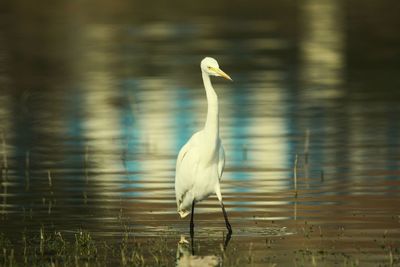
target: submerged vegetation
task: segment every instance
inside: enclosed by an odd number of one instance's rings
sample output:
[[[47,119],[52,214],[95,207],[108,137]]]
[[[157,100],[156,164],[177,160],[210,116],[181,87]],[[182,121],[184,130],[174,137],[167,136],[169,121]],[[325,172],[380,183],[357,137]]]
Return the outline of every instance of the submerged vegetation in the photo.
[[[35,232],[23,231],[19,240],[10,240],[5,233],[0,233],[0,266],[106,266],[110,265],[121,266],[255,266],[283,266],[287,265],[300,266],[365,266],[366,262],[364,257],[368,257],[368,250],[354,247],[355,253],[343,252],[338,248],[328,248],[312,249],[308,248],[307,241],[311,235],[319,235],[323,238],[321,228],[317,232],[314,226],[303,226],[303,233],[296,234],[303,239],[293,251],[276,249],[278,243],[284,241],[287,237],[283,236],[267,237],[263,248],[257,247],[260,243],[249,242],[243,247],[243,241],[248,242],[246,237],[238,237],[238,242],[233,241],[225,250],[221,242],[210,255],[208,242],[214,242],[204,237],[194,243],[194,256],[189,242],[179,242],[170,235],[164,235],[160,237],[136,238],[134,232],[125,228],[120,236],[106,239],[96,238],[94,233],[81,229],[71,232],[65,232],[47,229],[42,226]],[[374,240],[376,247],[381,249],[381,256],[369,262],[380,266],[398,266],[400,262],[400,249],[393,244],[384,234],[380,240]],[[338,239],[344,236],[344,229],[338,229]]]
[[[4,234],[0,234],[0,248],[2,252],[0,255],[0,265],[4,266],[104,266],[110,264],[115,264],[115,266],[167,266],[176,259],[170,250],[167,254],[168,249],[165,238],[158,238],[142,242],[137,241],[126,232],[120,240],[113,241],[95,240],[90,232],[80,229],[73,233],[62,233],[59,231],[45,231],[43,227],[36,233],[22,233],[21,240],[10,241]]]

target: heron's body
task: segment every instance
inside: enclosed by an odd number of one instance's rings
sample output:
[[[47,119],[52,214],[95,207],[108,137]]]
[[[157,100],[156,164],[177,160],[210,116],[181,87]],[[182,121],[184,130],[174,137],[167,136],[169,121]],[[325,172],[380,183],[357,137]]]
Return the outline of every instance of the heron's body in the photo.
[[[208,140],[207,131],[201,130],[193,135],[187,143],[182,148],[179,154],[176,169],[175,189],[178,209],[179,214],[183,217],[187,216],[190,212],[193,201],[198,202],[206,198],[212,194],[216,193],[220,196],[220,180],[222,176],[225,160],[225,156],[223,147],[220,138],[218,138],[212,148],[203,145],[205,140]]]
[[[195,203],[200,201],[215,193],[220,201],[222,207],[229,232],[231,232],[231,230],[222,201],[220,189],[220,184],[225,162],[225,155],[219,134],[219,118],[218,97],[211,84],[210,75],[221,76],[230,79],[230,77],[219,69],[218,63],[213,58],[206,58],[201,62],[202,76],[207,98],[208,109],[207,110],[207,116],[204,128],[193,135],[189,140],[181,149],[178,155],[176,166],[175,189],[178,212],[182,218],[187,216],[192,211],[193,213]],[[193,230],[193,214],[192,212],[191,225],[191,233]]]

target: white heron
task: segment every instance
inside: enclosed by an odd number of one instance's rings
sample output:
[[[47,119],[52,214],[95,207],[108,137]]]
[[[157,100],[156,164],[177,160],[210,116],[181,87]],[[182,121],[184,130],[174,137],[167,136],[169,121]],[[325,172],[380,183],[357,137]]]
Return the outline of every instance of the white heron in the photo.
[[[206,121],[203,129],[195,133],[181,149],[178,155],[176,166],[175,189],[178,213],[184,219],[191,211],[190,232],[193,237],[194,229],[193,219],[195,203],[203,200],[214,193],[216,194],[221,206],[229,234],[233,232],[227,216],[222,199],[220,184],[225,162],[225,155],[219,134],[219,119],[218,98],[216,93],[211,84],[210,76],[218,76],[233,81],[228,75],[220,69],[218,63],[214,58],[207,57],[202,60],[200,65],[207,98],[208,108]]]

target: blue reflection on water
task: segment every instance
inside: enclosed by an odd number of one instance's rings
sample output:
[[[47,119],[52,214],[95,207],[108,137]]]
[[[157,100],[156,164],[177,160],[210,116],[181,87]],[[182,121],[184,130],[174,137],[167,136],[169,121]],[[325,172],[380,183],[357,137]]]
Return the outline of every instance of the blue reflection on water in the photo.
[[[175,90],[173,90],[174,94],[175,104],[177,114],[175,114],[176,126],[176,130],[175,139],[173,140],[175,149],[175,154],[177,155],[180,149],[189,139],[194,132],[192,130],[191,123],[194,119],[192,104],[193,106],[193,100],[190,96],[188,88],[178,88]]]
[[[139,138],[141,134],[140,129],[137,124],[136,112],[132,107],[137,104],[130,102],[135,99],[131,97],[139,88],[138,81],[133,79],[122,81],[121,88],[123,99],[128,102],[121,106],[121,116],[120,121],[121,125],[120,129],[121,139],[123,143],[123,152],[122,158],[126,172],[126,176],[129,181],[134,180],[140,180],[141,165],[139,160],[140,148]],[[122,188],[131,188],[133,184],[131,183],[123,183]],[[138,196],[144,194],[136,191],[130,193],[131,196]],[[134,186],[137,187],[141,187],[139,183]]]

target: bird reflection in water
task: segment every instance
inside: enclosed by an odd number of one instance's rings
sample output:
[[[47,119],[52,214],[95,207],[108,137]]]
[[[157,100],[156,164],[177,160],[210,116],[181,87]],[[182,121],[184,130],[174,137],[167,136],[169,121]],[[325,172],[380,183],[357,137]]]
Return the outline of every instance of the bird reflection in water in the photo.
[[[220,266],[222,262],[222,257],[220,256],[213,255],[199,256],[195,255],[194,250],[194,239],[191,235],[191,242],[189,246],[189,240],[188,242],[182,234],[181,238],[178,243],[176,255],[176,266],[181,267],[185,267],[192,266],[190,267],[203,266]],[[228,232],[223,242],[223,247],[225,251],[228,245],[232,235]]]

